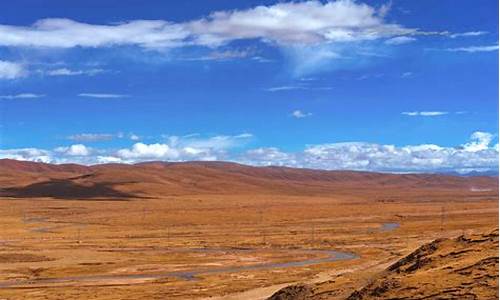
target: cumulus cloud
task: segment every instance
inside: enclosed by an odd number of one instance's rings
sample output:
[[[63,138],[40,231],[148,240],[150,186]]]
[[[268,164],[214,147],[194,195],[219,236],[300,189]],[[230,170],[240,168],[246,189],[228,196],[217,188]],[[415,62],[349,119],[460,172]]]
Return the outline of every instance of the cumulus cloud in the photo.
[[[133,133],[130,133],[129,135],[129,139],[133,141],[137,141],[141,139],[141,137]]]
[[[486,150],[490,147],[489,146],[494,138],[494,135],[490,133],[477,131],[478,132],[474,132],[471,136],[471,142],[464,144],[463,147],[464,150],[470,152],[474,152]]]
[[[56,152],[62,153],[62,154],[70,156],[87,156],[91,154],[91,149],[82,144],[75,144],[68,147],[59,147],[54,150]]]
[[[236,160],[255,165],[274,165],[333,170],[349,170],[395,172],[440,172],[456,171],[465,173],[477,170],[498,170],[498,147],[491,145],[494,135],[484,132],[475,132],[471,137],[471,142],[457,147],[443,147],[432,144],[413,145],[403,146],[388,145],[360,142],[334,143],[307,146],[304,151],[292,153],[282,151],[276,148],[261,148],[247,151]]]
[[[14,79],[24,77],[27,73],[27,72],[22,64],[13,62],[0,60],[0,79]]]
[[[80,97],[94,98],[105,99],[111,99],[124,98],[129,97],[129,95],[121,94],[102,93],[81,93],[77,95]]]
[[[42,94],[26,93],[19,93],[21,94],[5,95],[0,95],[0,99],[34,99],[44,97],[46,96]]]
[[[259,166],[269,166],[271,165],[332,170],[348,170],[394,172],[448,172],[453,171],[465,173],[473,171],[498,170],[498,143],[494,143],[496,135],[486,132],[477,131],[472,134],[469,141],[455,147],[446,147],[433,144],[426,144],[401,146],[360,142],[330,143],[306,146],[301,152],[287,152],[274,147],[251,149],[241,152],[232,150],[245,144],[253,136],[246,134],[232,136],[205,138],[205,142],[200,136],[170,137],[163,143],[135,143],[131,147],[117,150],[109,149],[95,149],[79,144],[48,150],[31,148],[0,150],[0,158],[7,158],[55,163],[74,162],[86,164],[105,163],[131,163],[154,160],[175,161],[204,160],[226,160]]]
[[[418,116],[429,117],[440,116],[448,114],[450,112],[440,111],[414,111],[410,112],[402,112],[401,114],[409,116]]]
[[[291,115],[292,117],[300,119],[312,116],[312,113],[304,112],[300,110],[296,110],[291,113]]]
[[[117,157],[127,160],[145,159],[150,160],[160,159],[169,160],[177,160],[180,154],[178,150],[173,148],[166,144],[161,144],[157,143],[153,144],[135,143],[131,149],[122,149],[117,152]]]
[[[281,151],[277,148],[273,147],[267,148],[260,148],[248,150],[244,154],[237,158],[239,162],[252,165],[267,166],[272,166],[270,165],[279,166],[297,166],[298,162],[294,159],[296,155],[288,153]]]
[[[236,135],[221,135],[209,137],[203,137],[196,134],[184,136],[165,136],[165,142],[149,144],[139,142],[134,144],[131,148],[124,148],[117,151],[114,156],[124,162],[128,162],[150,160],[168,160],[175,161],[198,160],[219,160],[227,158],[227,150],[237,148],[244,145],[253,138],[253,134],[243,133]]]
[[[0,158],[5,159],[12,159],[26,161],[31,161],[47,163],[56,162],[51,152],[51,151],[41,149],[33,148],[19,148],[17,149],[0,149]]]

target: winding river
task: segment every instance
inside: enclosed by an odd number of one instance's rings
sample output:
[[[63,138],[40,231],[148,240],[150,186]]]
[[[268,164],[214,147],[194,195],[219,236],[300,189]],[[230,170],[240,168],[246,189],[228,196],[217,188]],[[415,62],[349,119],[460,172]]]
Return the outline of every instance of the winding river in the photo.
[[[72,276],[53,278],[39,278],[31,280],[11,280],[0,282],[0,288],[11,288],[51,286],[63,285],[64,286],[103,281],[142,281],[169,278],[176,278],[184,280],[196,280],[203,275],[241,272],[246,271],[276,269],[307,266],[344,260],[350,260],[358,258],[357,254],[332,250],[310,249],[277,249],[277,251],[282,251],[295,252],[298,254],[312,254],[322,256],[321,258],[314,258],[297,261],[274,263],[271,262],[251,265],[223,267],[201,268],[181,271],[131,274],[112,274],[90,275]],[[243,253],[254,252],[261,249],[251,248],[240,249],[226,248],[195,248],[191,249],[170,249],[166,251],[173,252],[214,252],[229,251],[233,253]],[[383,223],[378,230],[383,231],[389,231],[394,230],[400,227],[400,223]],[[40,233],[54,228],[38,228],[34,230]]]

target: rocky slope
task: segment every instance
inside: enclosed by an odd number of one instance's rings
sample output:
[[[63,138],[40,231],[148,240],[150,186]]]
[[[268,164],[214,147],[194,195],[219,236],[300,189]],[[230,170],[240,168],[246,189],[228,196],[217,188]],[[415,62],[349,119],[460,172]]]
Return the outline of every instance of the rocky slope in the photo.
[[[462,236],[452,239],[439,239],[422,246],[409,255],[396,262],[374,278],[367,285],[351,294],[346,300],[360,300],[403,299],[412,300],[435,299],[498,299],[499,278],[498,273],[499,264],[498,247],[498,230],[489,233],[476,235]],[[317,292],[314,286],[293,285],[279,291],[268,299],[273,300],[304,300],[339,299],[326,291]]]

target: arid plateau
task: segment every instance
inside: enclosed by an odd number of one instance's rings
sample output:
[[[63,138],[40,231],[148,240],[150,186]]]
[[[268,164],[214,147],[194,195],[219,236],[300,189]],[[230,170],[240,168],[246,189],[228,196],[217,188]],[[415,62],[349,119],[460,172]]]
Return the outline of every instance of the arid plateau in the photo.
[[[220,299],[469,299],[497,299],[498,293],[498,177],[466,177],[432,174],[388,174],[363,172],[327,171],[273,167],[253,167],[231,163],[214,162],[115,164],[89,166],[73,165],[56,165],[10,160],[0,160],[0,299]]]

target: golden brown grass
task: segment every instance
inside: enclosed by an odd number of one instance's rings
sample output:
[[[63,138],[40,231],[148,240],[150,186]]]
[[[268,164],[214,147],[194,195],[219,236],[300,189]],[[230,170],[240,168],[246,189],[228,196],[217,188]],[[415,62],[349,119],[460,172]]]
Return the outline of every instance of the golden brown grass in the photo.
[[[398,182],[382,187],[367,188],[353,181],[341,188],[309,179],[304,181],[313,186],[309,195],[303,182],[299,192],[285,188],[290,178],[279,182],[277,190],[271,191],[273,179],[261,189],[256,185],[238,190],[233,187],[223,191],[213,187],[209,193],[180,193],[183,183],[170,190],[168,185],[152,184],[154,180],[166,183],[157,177],[146,183],[125,183],[100,170],[96,175],[123,182],[114,188],[124,192],[141,192],[148,198],[78,199],[67,200],[31,196],[27,198],[0,197],[0,299],[199,299],[263,299],[285,285],[297,282],[316,283],[334,281],[336,298],[341,299],[365,285],[374,275],[420,246],[437,238],[486,231],[498,226],[498,190],[494,185],[491,191],[471,192],[468,186],[462,189],[444,184],[442,188],[417,186],[398,188]],[[195,271],[295,261],[325,257],[322,253],[310,252],[306,249],[331,249],[358,254],[357,259],[285,268],[272,268],[195,274],[196,280],[186,280],[169,274],[179,271]],[[23,185],[53,177],[31,172],[29,177],[23,173]],[[383,223],[399,223],[400,227],[394,230],[380,230]],[[208,175],[209,181],[201,181],[193,191],[217,181]],[[481,179],[480,185],[491,185],[491,181]],[[131,181],[135,175],[127,172],[126,180]],[[57,172],[58,178],[69,178]],[[2,182],[12,182],[4,178]]]

